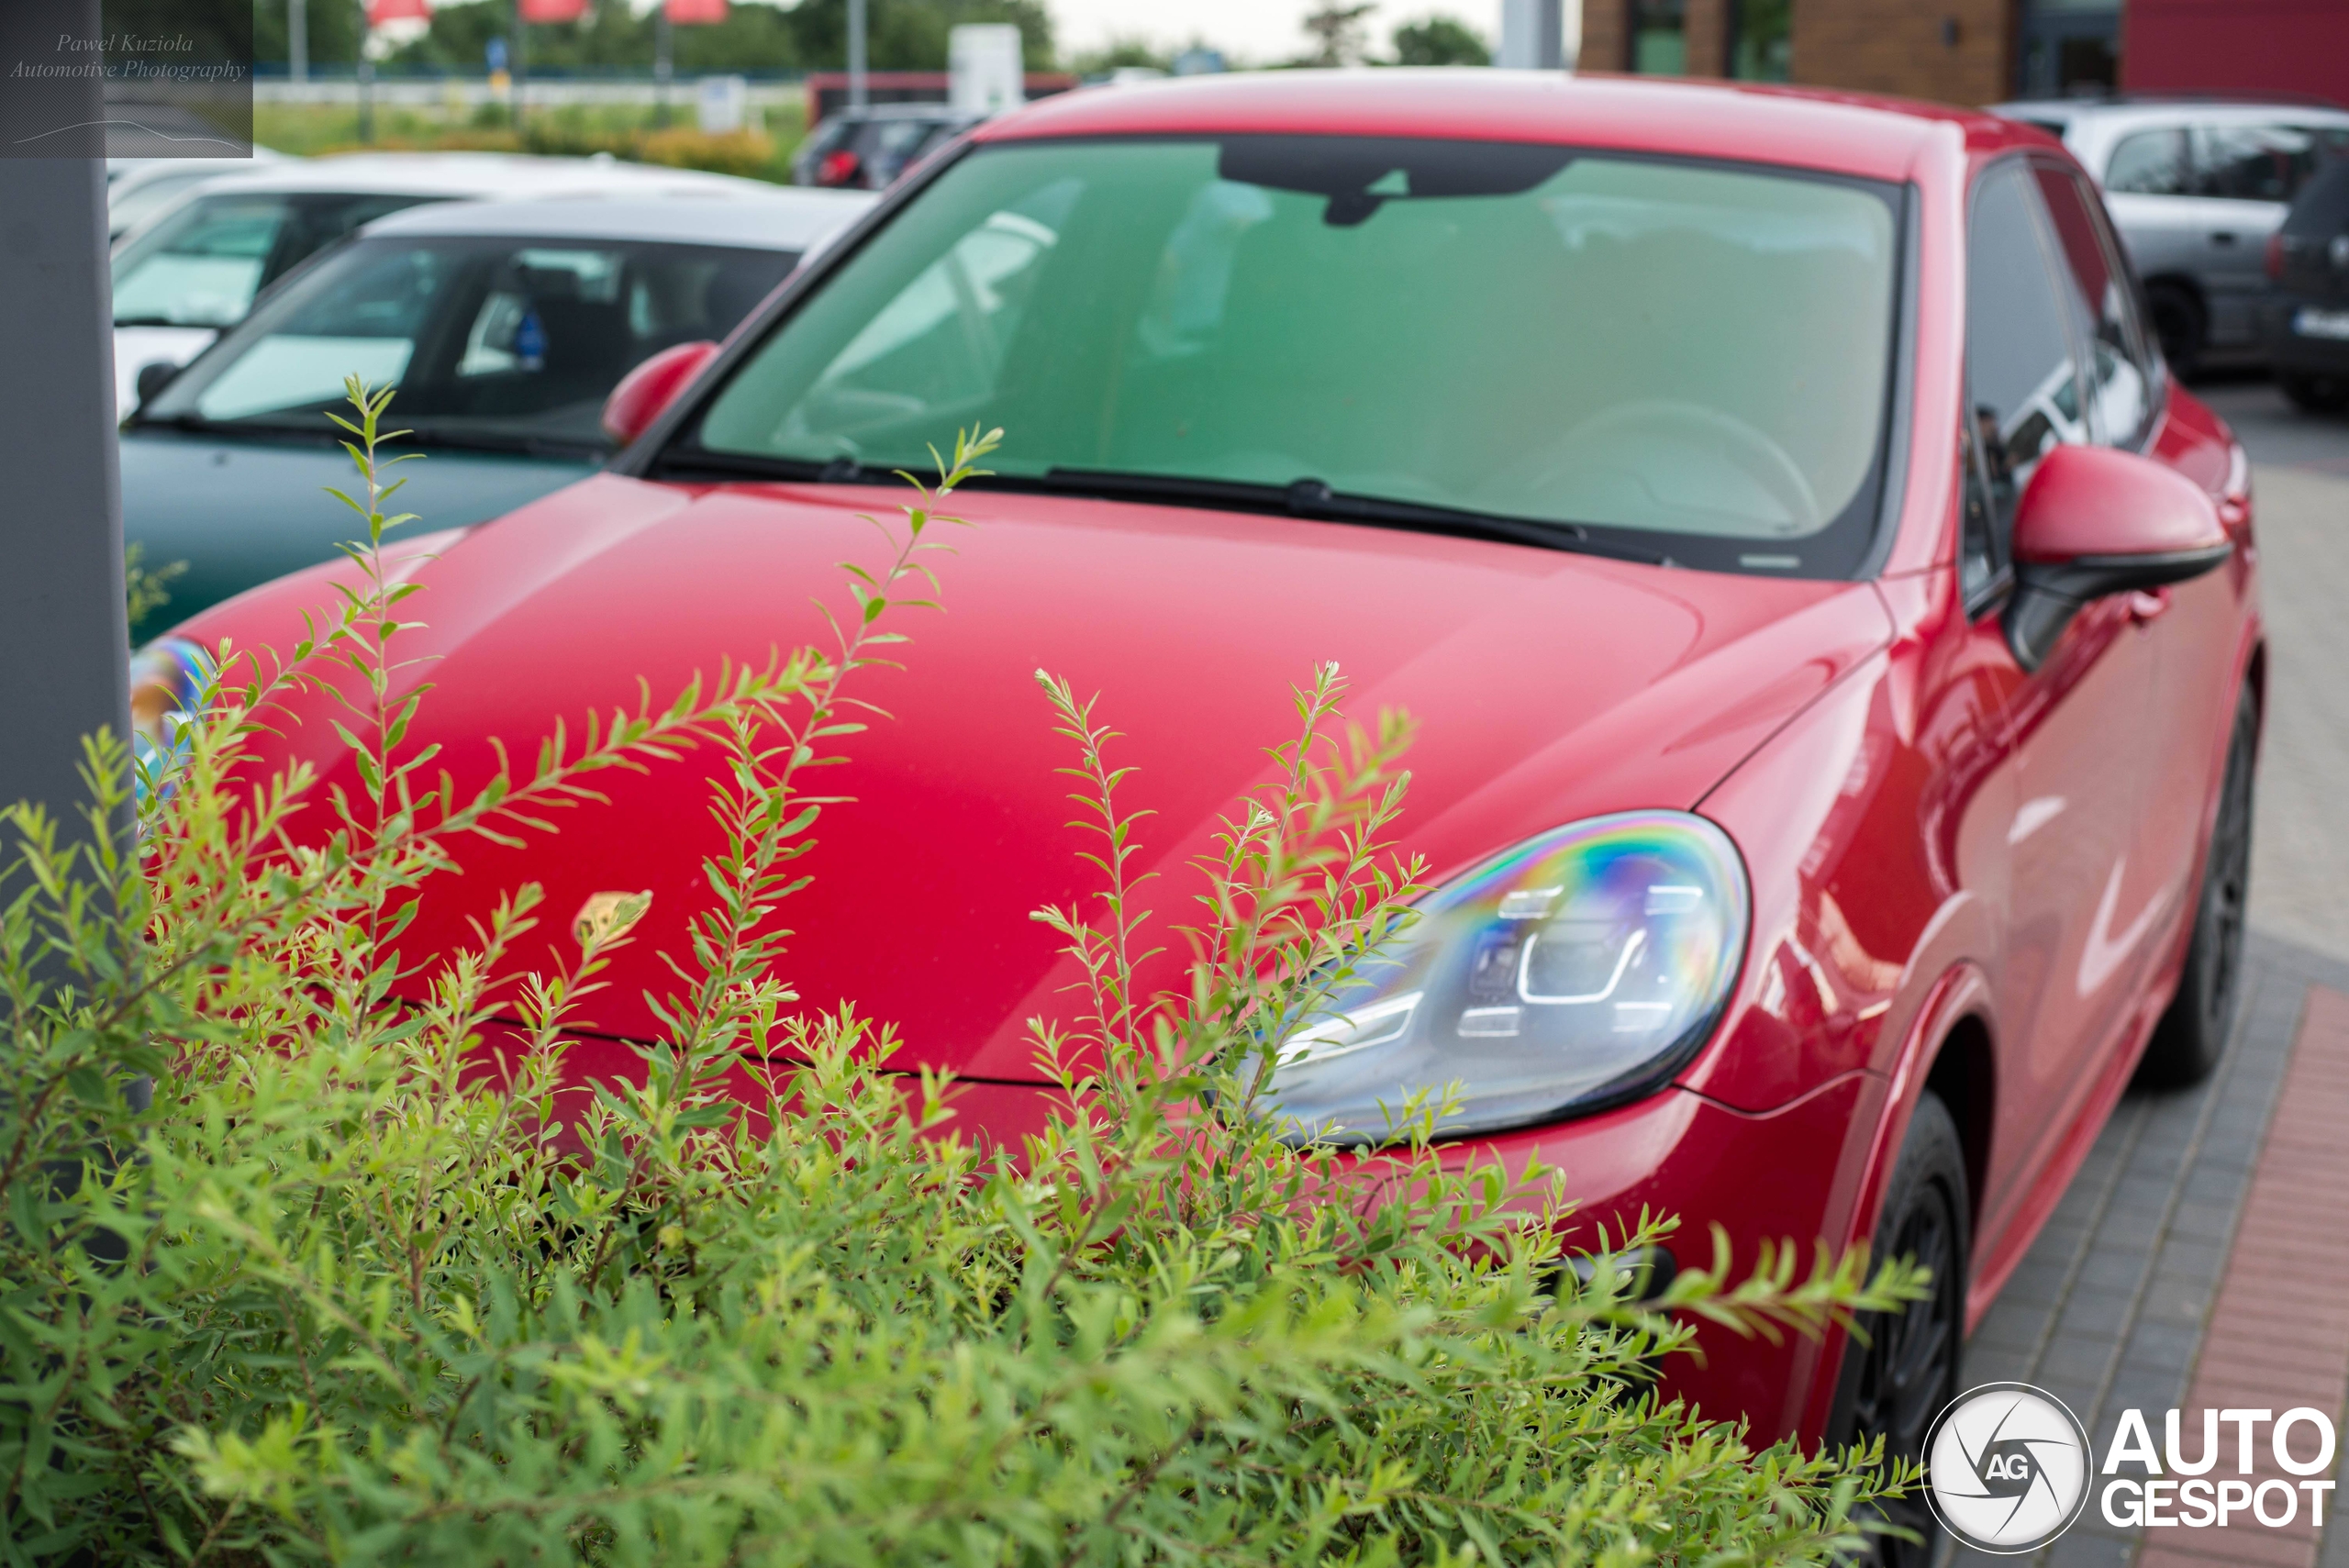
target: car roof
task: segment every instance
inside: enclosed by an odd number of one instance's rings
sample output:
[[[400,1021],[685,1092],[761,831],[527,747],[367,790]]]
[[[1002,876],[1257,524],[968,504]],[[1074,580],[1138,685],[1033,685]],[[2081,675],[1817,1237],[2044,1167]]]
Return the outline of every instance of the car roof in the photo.
[[[2239,100],[2179,97],[2172,98],[2017,101],[1992,106],[1990,112],[2013,118],[2060,122],[2072,129],[2124,130],[2190,123],[2269,123],[2278,118],[2349,125],[2349,111],[2328,104],[2292,99]]]
[[[256,146],[250,158],[128,158],[110,160],[109,195],[123,194],[157,180],[207,178],[252,172],[290,160],[272,150]]]
[[[2184,96],[2173,97],[2021,101],[1993,106],[1991,112],[2012,118],[2060,125],[2065,144],[2099,178],[2119,143],[2132,133],[2195,125],[2273,125],[2281,122],[2349,128],[2349,111],[2325,105],[2291,99],[2234,100]]]
[[[572,195],[610,189],[700,191],[715,194],[757,195],[775,188],[764,183],[698,171],[627,163],[607,158],[558,158],[489,152],[440,152],[436,153],[352,153],[284,161],[246,172],[227,174],[203,187],[203,194],[295,192],[408,195],[451,198],[481,198]]]
[[[1969,146],[2046,145],[2043,134],[1998,117],[1943,105],[1815,89],[1550,72],[1387,68],[1372,71],[1303,71],[1200,76],[1071,92],[1048,98],[986,123],[974,134],[985,142],[1066,136],[1266,133],[1416,136],[1570,143],[1776,162],[1887,180],[1905,179],[1927,142],[1954,126]]]
[[[873,193],[767,186],[768,196],[719,200],[635,195],[449,202],[406,209],[367,224],[362,232],[372,237],[499,237],[654,241],[799,251],[841,227],[879,198]]]

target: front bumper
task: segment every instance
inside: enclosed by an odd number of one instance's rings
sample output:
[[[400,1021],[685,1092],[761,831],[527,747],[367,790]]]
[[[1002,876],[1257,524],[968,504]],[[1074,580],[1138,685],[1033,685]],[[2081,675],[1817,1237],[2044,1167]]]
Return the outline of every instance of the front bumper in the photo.
[[[2263,316],[2264,335],[2272,364],[2276,369],[2321,375],[2349,375],[2349,301],[2315,301],[2283,295],[2269,303]]]
[[[1767,1113],[1742,1112],[1676,1085],[1597,1116],[1440,1145],[1447,1169],[1499,1168],[1515,1179],[1534,1164],[1562,1171],[1574,1208],[1564,1228],[1568,1245],[1578,1251],[1613,1250],[1645,1214],[1679,1220],[1669,1245],[1681,1267],[1711,1267],[1717,1230],[1729,1248],[1729,1284],[1752,1273],[1766,1250],[1794,1248],[1798,1270],[1808,1268],[1820,1244],[1836,1253],[1853,1239],[1857,1196],[1887,1092],[1883,1079],[1854,1071]],[[1701,1325],[1692,1351],[1668,1357],[1662,1368],[1664,1388],[1714,1418],[1746,1419],[1759,1442],[1792,1436],[1815,1442],[1825,1425],[1843,1336],[1784,1336],[1778,1344],[1709,1323]],[[1063,1098],[1046,1085],[962,1080],[950,1086],[948,1130],[1011,1149],[1049,1124]],[[566,1060],[566,1079],[641,1079],[640,1060],[625,1042],[591,1038],[577,1041]],[[1375,1189],[1379,1156],[1366,1153],[1356,1163]]]

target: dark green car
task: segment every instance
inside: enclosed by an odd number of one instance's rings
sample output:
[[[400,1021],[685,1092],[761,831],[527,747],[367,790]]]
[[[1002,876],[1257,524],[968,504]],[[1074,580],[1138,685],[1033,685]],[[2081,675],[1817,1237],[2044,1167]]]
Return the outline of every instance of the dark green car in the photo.
[[[393,447],[426,454],[395,471],[407,483],[395,502],[429,529],[482,523],[594,472],[611,450],[599,414],[615,383],[642,360],[679,343],[723,338],[794,268],[802,253],[870,205],[869,195],[784,189],[752,199],[571,199],[441,204],[391,216],[290,275],[243,321],[149,399],[121,432],[124,534],[150,569],[184,562],[161,619],[175,620],[254,584],[328,558],[358,530],[356,518],[325,487],[351,488],[352,467],[326,413],[341,407],[346,375],[398,387],[390,418],[415,433]]]

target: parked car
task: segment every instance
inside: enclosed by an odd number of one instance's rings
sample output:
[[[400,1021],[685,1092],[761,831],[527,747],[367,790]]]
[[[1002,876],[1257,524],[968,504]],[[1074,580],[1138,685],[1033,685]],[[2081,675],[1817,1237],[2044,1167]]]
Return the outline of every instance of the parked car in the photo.
[[[842,560],[870,557],[870,513],[959,426],[1005,429],[932,617],[868,695],[892,716],[857,736],[794,913],[790,978],[811,1010],[852,998],[902,1028],[903,1057],[968,1079],[960,1123],[1010,1141],[1049,1115],[1028,1027],[1077,976],[1029,911],[1088,891],[1033,671],[1100,693],[1150,828],[1126,874],[1162,873],[1165,906],[1289,721],[1287,683],[1335,659],[1361,712],[1400,706],[1420,720],[1404,836],[1435,874],[1393,966],[1284,1041],[1273,1103],[1297,1135],[1375,1145],[1389,1106],[1453,1084],[1445,1158],[1567,1172],[1579,1245],[1642,1207],[1684,1217],[1698,1252],[1719,1224],[1745,1264],[1765,1241],[1876,1246],[1931,1266],[1933,1294],[1871,1337],[1772,1344],[1708,1330],[1670,1385],[1766,1438],[1877,1435],[1910,1457],[1955,1387],[1962,1338],[2021,1259],[2132,1073],[2176,1083],[2211,1068],[2235,1002],[2264,656],[2244,455],[2221,421],[2164,373],[2092,183],[2045,138],[1997,117],[1822,94],[1531,72],[1263,73],[1071,95],[993,120],[895,191],[857,235],[812,261],[679,393],[605,473],[487,525],[417,545],[414,647],[437,685],[413,733],[463,779],[550,723],[819,636]],[[565,821],[560,853],[487,848],[425,895],[404,950],[453,951],[498,889],[529,875],[562,911],[603,889],[651,890],[650,912],[577,1026],[605,1042],[655,1033],[646,1001],[706,898],[702,765],[623,777]],[[282,581],[188,623],[184,639],[285,647],[344,570]],[[291,696],[266,756],[351,776],[325,698]],[[570,1059],[584,1071],[633,1072],[635,1057],[608,1045]]]
[[[137,406],[139,376],[150,365],[181,366],[246,314],[266,288],[309,255],[373,219],[419,204],[457,199],[692,195],[762,199],[774,188],[762,182],[685,170],[621,163],[607,158],[557,159],[484,153],[362,154],[298,161],[217,178],[187,191],[117,242],[112,259],[117,411],[126,414]]]
[[[940,102],[874,105],[829,116],[818,124],[793,157],[793,178],[796,184],[873,190],[883,190],[925,154],[977,123],[982,117]]]
[[[647,197],[437,204],[383,217],[297,272],[128,420],[120,439],[124,533],[151,564],[185,562],[186,573],[168,586],[182,614],[332,554],[353,521],[322,487],[348,484],[349,462],[324,412],[341,406],[346,374],[396,387],[395,424],[413,433],[395,446],[429,454],[400,468],[403,505],[445,525],[488,519],[592,473],[613,447],[597,420],[606,397],[632,366],[681,342],[721,339],[788,273],[803,253],[871,205],[869,195],[767,187],[760,200],[719,201]]]
[[[267,148],[255,146],[250,158],[165,158],[109,160],[107,195],[109,240],[116,239],[200,183],[226,175],[242,173],[283,161],[283,156]]]
[[[2166,360],[2178,374],[2190,376],[2205,361],[2256,363],[2264,352],[2260,321],[2270,287],[2262,267],[2265,246],[2301,186],[2325,160],[2349,154],[2349,111],[2311,104],[2123,98],[2005,104],[1994,111],[2034,125],[2058,137],[2103,187],[2107,205],[2145,291],[2147,304]]]
[[[2294,404],[2310,413],[2333,413],[2349,406],[2349,161],[2339,161],[2321,172],[2302,190],[2268,247],[2268,270],[2277,292],[2266,313],[2266,339],[2278,386]]]

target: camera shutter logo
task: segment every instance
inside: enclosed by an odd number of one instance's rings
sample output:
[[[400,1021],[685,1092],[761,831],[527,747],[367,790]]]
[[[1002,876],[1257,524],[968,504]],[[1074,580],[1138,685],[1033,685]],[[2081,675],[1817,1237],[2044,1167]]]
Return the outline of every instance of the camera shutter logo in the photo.
[[[2087,1432],[2074,1414],[2054,1396],[2025,1384],[2000,1383],[1976,1386],[1954,1400],[1937,1418],[1924,1446],[1927,1499],[1935,1516],[1953,1537],[1968,1547],[1998,1555],[2031,1552],[2059,1536],[2079,1517],[2088,1499],[2093,1465]]]

